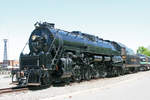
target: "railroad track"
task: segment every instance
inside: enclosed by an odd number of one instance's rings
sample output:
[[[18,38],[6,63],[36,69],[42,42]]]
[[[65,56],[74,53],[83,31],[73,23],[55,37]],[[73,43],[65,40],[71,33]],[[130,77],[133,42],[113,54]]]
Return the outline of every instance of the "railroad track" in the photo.
[[[12,87],[10,88],[4,88],[0,89],[0,95],[3,94],[8,93],[19,92],[23,91],[27,91],[29,89],[26,87]]]

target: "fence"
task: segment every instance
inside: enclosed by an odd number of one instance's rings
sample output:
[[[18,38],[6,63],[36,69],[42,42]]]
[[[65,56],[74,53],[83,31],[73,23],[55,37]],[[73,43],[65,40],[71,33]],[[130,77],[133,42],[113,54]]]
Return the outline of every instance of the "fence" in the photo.
[[[0,70],[0,75],[11,75],[11,71],[9,70]]]

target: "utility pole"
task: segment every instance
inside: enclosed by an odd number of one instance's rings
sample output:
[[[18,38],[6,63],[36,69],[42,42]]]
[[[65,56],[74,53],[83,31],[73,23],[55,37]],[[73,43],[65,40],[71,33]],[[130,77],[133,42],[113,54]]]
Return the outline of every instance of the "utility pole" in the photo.
[[[3,66],[5,69],[8,65],[7,50],[7,43],[8,39],[4,39],[4,51],[3,62]]]

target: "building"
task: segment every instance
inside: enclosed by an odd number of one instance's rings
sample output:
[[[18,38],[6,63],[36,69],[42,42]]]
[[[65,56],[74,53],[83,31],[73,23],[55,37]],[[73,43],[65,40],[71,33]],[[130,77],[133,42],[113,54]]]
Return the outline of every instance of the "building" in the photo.
[[[8,66],[19,66],[19,61],[15,60],[8,60]]]
[[[17,60],[8,60],[8,66],[10,66],[14,67],[19,66],[19,61]],[[3,66],[3,62],[0,62],[0,66]]]

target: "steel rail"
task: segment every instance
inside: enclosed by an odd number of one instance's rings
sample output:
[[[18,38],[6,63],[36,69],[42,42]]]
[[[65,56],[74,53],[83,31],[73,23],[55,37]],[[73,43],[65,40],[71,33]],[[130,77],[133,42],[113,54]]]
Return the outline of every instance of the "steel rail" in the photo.
[[[12,87],[10,88],[4,88],[0,89],[0,94],[10,93],[17,92],[25,91],[30,90],[26,87]]]

